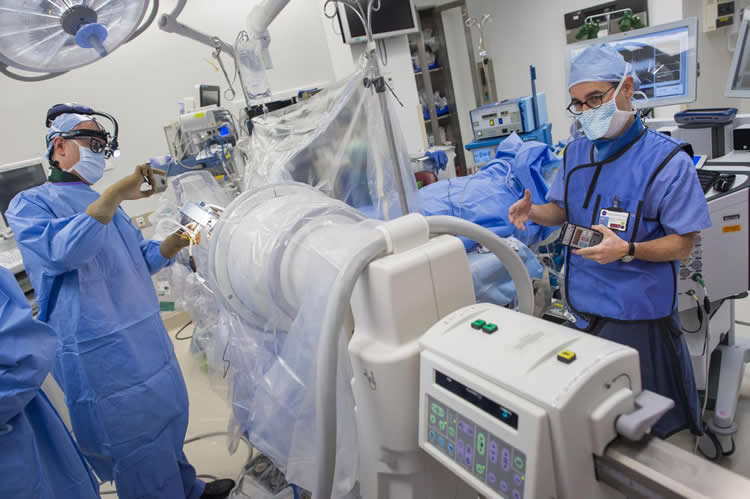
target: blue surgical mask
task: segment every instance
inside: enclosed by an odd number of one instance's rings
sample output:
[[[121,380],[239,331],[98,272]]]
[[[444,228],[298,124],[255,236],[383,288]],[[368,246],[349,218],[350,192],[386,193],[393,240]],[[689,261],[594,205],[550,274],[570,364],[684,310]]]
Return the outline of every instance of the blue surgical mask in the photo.
[[[89,148],[76,143],[79,148],[79,162],[74,165],[71,170],[75,172],[88,183],[92,185],[99,181],[103,176],[106,163],[104,152],[98,153],[92,152]]]

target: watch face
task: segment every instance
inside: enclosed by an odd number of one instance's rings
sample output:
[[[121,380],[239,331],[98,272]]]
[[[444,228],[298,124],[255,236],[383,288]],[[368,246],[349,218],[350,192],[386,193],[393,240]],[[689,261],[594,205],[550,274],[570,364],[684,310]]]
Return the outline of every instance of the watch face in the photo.
[[[629,263],[633,261],[634,257],[629,255],[624,257],[621,260],[625,263]]]

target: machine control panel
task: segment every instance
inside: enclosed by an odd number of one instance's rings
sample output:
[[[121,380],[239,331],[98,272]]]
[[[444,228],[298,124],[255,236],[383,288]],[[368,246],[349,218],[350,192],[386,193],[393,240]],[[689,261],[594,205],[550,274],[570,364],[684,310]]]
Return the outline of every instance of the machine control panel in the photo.
[[[510,499],[522,499],[524,495],[526,454],[489,432],[478,424],[440,401],[428,396],[427,424],[424,426],[428,432],[427,441],[443,454],[501,496]]]
[[[518,101],[513,102],[506,102],[491,104],[472,110],[470,113],[475,140],[485,139],[509,135],[514,132],[523,133],[524,131],[520,105]]]

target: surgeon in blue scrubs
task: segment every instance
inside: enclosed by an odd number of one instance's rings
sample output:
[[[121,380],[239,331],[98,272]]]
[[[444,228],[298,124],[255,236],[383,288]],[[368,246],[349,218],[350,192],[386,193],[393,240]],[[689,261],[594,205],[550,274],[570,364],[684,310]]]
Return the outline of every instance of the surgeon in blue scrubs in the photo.
[[[153,181],[150,169],[146,165],[103,191],[101,195],[90,187],[102,178],[110,136],[91,115],[77,114],[71,109],[50,121],[46,139],[51,172],[47,183],[20,193],[13,199],[6,213],[36,293],[40,319],[57,330],[57,353],[53,374],[64,391],[75,436],[83,453],[101,481],[114,480],[120,499],[162,498],[217,499],[226,497],[235,483],[227,479],[206,484],[199,479],[182,450],[188,423],[188,396],[171,341],[160,318],[159,302],[150,276],[171,263],[187,242],[177,233],[160,242],[145,240],[120,206],[121,201],[147,198],[154,190],[142,191],[145,178]]]
[[[94,499],[99,497],[98,484],[72,438],[52,405],[40,388],[53,365],[55,354],[55,333],[49,326],[33,319],[31,309],[14,276],[0,266],[0,374],[0,475],[0,497],[19,499]]]
[[[570,112],[576,115],[584,135],[567,145],[563,166],[548,194],[546,204],[534,204],[529,193],[509,209],[509,219],[521,229],[528,220],[546,226],[556,226],[566,222],[596,229],[604,235],[603,241],[594,247],[570,251],[566,255],[565,290],[569,308],[576,318],[575,327],[589,333],[633,347],[639,352],[643,387],[673,399],[676,405],[651,430],[662,439],[686,428],[701,435],[700,409],[690,357],[680,324],[677,309],[677,276],[679,261],[689,256],[693,249],[696,233],[711,226],[708,208],[695,171],[689,146],[645,127],[633,108],[632,101],[640,82],[622,56],[613,48],[601,44],[586,48],[572,61],[569,75]]]

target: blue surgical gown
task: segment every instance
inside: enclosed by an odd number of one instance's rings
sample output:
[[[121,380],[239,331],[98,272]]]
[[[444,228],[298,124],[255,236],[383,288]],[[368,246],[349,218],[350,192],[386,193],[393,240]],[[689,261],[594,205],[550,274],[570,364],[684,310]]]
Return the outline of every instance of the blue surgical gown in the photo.
[[[105,225],[87,215],[84,210],[100,196],[85,183],[47,183],[23,192],[14,198],[6,214],[15,236],[36,293],[40,319],[57,330],[57,353],[53,374],[64,391],[75,435],[82,451],[101,480],[115,480],[119,498],[157,498],[200,497],[204,487],[182,452],[188,421],[188,400],[186,388],[172,345],[161,320],[158,299],[150,276],[171,263],[160,254],[159,243],[145,240],[122,209],[118,209],[111,223]]]
[[[0,464],[0,497],[19,499],[91,499],[99,497],[97,483],[58,414],[40,388],[43,381],[52,368],[55,352],[55,332],[48,326],[32,319],[31,308],[10,272],[0,266]]]

